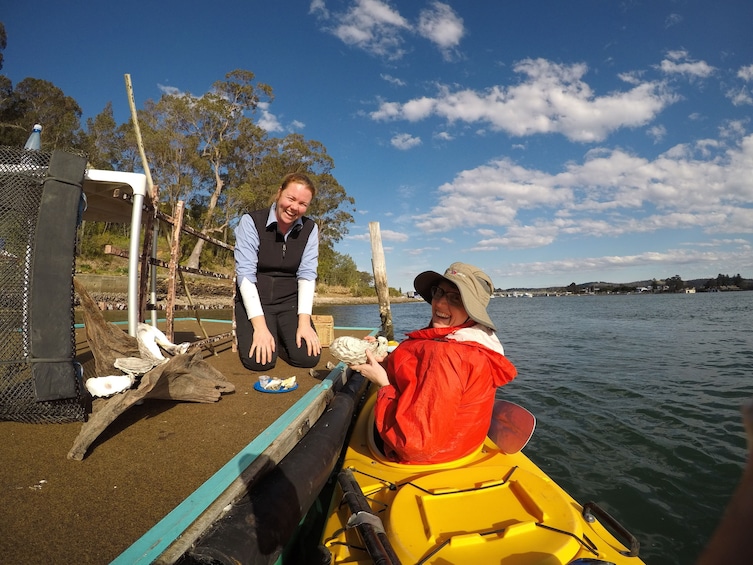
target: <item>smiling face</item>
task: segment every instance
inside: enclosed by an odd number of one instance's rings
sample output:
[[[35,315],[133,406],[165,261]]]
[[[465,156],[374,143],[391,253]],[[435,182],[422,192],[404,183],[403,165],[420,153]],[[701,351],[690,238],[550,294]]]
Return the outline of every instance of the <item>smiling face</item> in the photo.
[[[431,323],[432,327],[437,328],[458,326],[464,323],[468,320],[468,314],[463,305],[460,293],[455,285],[445,280],[443,280],[434,287],[432,287],[432,299],[431,304],[432,314]]]
[[[310,188],[304,184],[299,182],[291,182],[284,188],[279,188],[276,200],[276,209],[275,211],[279,229],[283,233],[287,232],[295,221],[305,214],[313,198],[313,194]]]

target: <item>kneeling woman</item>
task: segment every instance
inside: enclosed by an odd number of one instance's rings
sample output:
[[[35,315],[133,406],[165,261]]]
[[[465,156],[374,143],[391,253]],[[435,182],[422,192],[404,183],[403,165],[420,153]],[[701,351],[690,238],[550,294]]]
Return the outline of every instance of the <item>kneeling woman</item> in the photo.
[[[496,388],[512,380],[517,370],[504,355],[504,350],[495,333],[496,329],[486,310],[493,290],[492,280],[477,267],[463,263],[454,263],[441,275],[432,271],[421,273],[414,281],[415,290],[431,305],[431,321],[427,328],[409,333],[406,338],[383,363],[367,350],[368,363],[351,367],[379,386],[375,410],[375,424],[384,445],[385,456],[397,462],[411,464],[433,464],[455,460],[471,453],[483,443],[491,420]]]
[[[314,367],[320,359],[321,347],[311,318],[318,262],[318,230],[315,222],[304,215],[315,194],[315,188],[308,176],[294,172],[284,178],[271,207],[243,215],[236,230],[235,260],[237,285],[235,309],[240,360],[247,369],[264,372],[275,366],[278,354],[293,367]]]

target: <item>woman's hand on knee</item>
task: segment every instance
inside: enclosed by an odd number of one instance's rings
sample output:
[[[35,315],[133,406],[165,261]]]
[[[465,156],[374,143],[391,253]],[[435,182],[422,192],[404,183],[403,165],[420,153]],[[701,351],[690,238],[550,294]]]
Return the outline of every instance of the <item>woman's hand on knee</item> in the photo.
[[[299,348],[302,347],[302,340],[306,342],[307,352],[310,357],[320,355],[322,349],[321,344],[314,328],[309,325],[305,325],[301,326],[299,325],[296,332],[296,344]]]
[[[273,354],[276,348],[276,344],[274,338],[265,325],[264,328],[259,328],[254,331],[251,347],[249,353],[249,358],[254,358],[257,363],[264,365],[272,361]]]

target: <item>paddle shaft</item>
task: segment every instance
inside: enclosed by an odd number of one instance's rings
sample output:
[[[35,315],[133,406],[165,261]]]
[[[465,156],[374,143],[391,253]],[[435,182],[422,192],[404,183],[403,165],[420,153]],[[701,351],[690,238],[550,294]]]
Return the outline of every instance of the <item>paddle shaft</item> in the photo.
[[[359,485],[350,469],[342,469],[338,475],[338,482],[344,494],[344,499],[354,516],[361,514],[370,515],[374,519],[366,520],[358,520],[357,528],[371,558],[375,565],[400,565],[401,563],[394,551],[379,519],[372,511]]]

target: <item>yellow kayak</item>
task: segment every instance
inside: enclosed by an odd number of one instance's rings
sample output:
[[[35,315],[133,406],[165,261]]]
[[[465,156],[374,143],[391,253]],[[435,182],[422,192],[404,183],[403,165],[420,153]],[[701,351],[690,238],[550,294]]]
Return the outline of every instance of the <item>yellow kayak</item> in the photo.
[[[508,565],[577,564],[641,564],[637,540],[595,504],[580,505],[521,452],[504,454],[490,438],[474,453],[460,460],[438,465],[412,465],[396,464],[385,459],[374,439],[373,411],[376,394],[370,393],[354,426],[322,535],[320,550],[331,555],[331,564],[469,564],[494,563]]]

